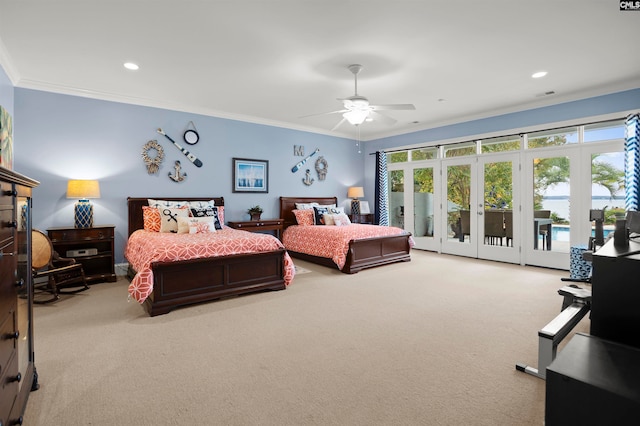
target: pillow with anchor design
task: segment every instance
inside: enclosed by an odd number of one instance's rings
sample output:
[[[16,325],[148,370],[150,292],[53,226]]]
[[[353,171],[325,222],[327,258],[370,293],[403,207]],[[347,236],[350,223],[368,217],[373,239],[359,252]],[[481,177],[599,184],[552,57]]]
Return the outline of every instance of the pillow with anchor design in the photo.
[[[159,208],[160,215],[161,219],[161,224],[160,233],[178,233],[178,217],[189,217],[189,209],[185,206],[181,208]]]

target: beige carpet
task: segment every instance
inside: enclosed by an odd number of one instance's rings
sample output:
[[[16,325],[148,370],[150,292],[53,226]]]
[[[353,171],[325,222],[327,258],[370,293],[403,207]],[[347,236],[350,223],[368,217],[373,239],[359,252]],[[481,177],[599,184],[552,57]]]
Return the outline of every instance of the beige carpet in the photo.
[[[150,318],[136,302],[127,302],[127,280],[94,285],[84,293],[65,296],[55,304],[35,307],[35,357],[41,388],[30,395],[24,425],[397,425],[543,425],[545,381],[514,370],[517,362],[537,364],[537,331],[559,312],[562,298],[556,294],[565,272],[414,251],[411,262],[385,266],[351,275],[297,260],[299,265],[313,272],[299,275],[287,290],[249,295],[175,310],[167,315]],[[588,319],[583,319],[576,331],[588,331]]]

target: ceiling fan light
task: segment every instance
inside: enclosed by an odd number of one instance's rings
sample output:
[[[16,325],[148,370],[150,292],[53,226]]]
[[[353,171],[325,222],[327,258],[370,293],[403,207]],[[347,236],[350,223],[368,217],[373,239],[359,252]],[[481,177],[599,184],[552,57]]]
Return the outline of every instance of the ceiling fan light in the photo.
[[[363,123],[369,114],[369,110],[361,110],[355,109],[344,113],[343,116],[350,124],[354,125],[358,125]]]

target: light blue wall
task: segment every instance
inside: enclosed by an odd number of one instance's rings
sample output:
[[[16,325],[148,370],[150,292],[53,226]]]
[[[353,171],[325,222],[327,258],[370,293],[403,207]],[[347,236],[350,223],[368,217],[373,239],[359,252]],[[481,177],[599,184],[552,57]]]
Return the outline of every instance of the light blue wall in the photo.
[[[401,135],[370,141],[364,144],[364,153],[365,193],[373,194],[375,177],[375,155],[368,155],[377,151],[398,147],[427,144],[434,142],[462,138],[472,138],[479,135],[500,132],[507,134],[532,126],[543,126],[548,124],[616,113],[621,113],[634,110],[640,110],[640,88],[616,93],[534,109],[449,125]]]
[[[179,112],[19,88],[15,88],[15,116],[14,137],[16,147],[15,170],[42,183],[34,191],[33,227],[44,229],[54,226],[73,226],[73,200],[65,198],[67,179],[96,179],[100,180],[101,198],[94,201],[94,224],[116,224],[116,263],[125,262],[123,252],[127,235],[126,198],[152,196],[223,196],[225,200],[225,220],[248,220],[246,209],[258,203],[264,208],[263,218],[278,217],[278,196],[337,196],[341,202],[345,200],[348,185],[363,185],[363,154],[358,154],[354,141],[345,139],[269,126]],[[232,193],[232,157],[269,160],[269,194]],[[306,165],[315,181],[310,187],[303,184],[304,170],[293,174],[290,169],[302,158],[294,155],[293,145],[304,145],[306,155],[318,148],[329,164],[326,181],[319,181],[314,167],[317,156]],[[203,163],[203,168],[196,168],[184,155],[156,130],[159,126],[177,142],[186,147],[182,137],[192,120],[200,136],[200,141],[190,149]],[[156,140],[164,147],[165,159],[158,175],[149,175],[141,157],[142,147],[150,140]],[[168,178],[176,160],[180,160],[187,179],[179,184]]]

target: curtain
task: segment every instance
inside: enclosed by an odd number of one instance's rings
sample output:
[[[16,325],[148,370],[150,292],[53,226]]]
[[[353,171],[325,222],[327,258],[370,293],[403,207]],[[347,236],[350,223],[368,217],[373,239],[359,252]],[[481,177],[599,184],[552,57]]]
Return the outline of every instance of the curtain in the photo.
[[[625,205],[626,211],[636,211],[640,210],[640,114],[635,114],[628,117],[626,121],[625,164]]]
[[[386,152],[377,151],[376,154],[376,171],[375,194],[375,216],[374,223],[384,226],[389,226],[388,205],[388,183],[387,160]]]

